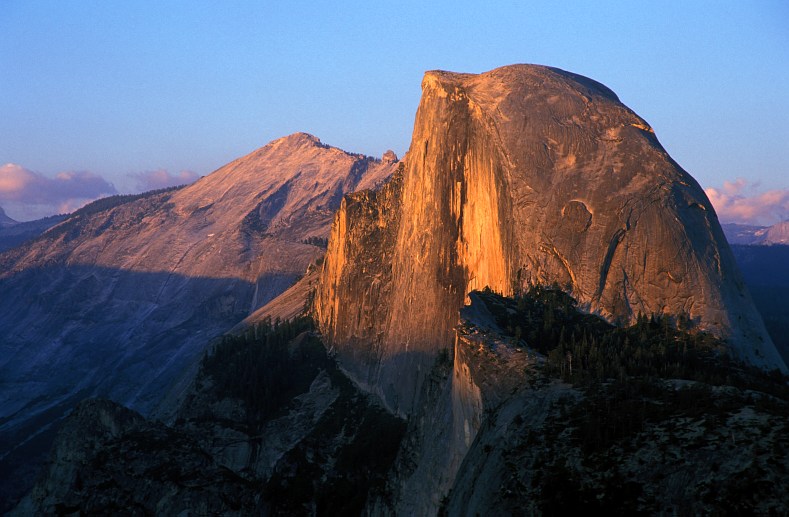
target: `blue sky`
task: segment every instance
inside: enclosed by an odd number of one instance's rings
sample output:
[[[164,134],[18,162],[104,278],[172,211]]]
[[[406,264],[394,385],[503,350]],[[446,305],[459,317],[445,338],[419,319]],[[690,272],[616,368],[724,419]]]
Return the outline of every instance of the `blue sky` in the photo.
[[[378,156],[391,147],[401,156],[408,147],[423,71],[433,69],[480,72],[511,63],[543,63],[592,77],[613,89],[621,100],[649,122],[670,154],[712,194],[722,218],[768,223],[789,216],[789,2],[570,2],[558,7],[554,2],[335,2],[76,1],[0,0],[0,164],[15,164],[0,169],[0,203],[13,218],[26,219],[83,202],[78,199],[55,201],[29,192],[63,191],[67,182],[84,181],[86,198],[186,181],[209,172],[275,138],[297,131],[311,132],[330,145]]]

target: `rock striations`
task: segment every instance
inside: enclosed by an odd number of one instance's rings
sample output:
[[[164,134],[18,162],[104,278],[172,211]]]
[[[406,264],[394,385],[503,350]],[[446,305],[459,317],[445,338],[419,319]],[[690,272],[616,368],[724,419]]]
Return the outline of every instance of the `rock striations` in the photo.
[[[695,326],[727,338],[735,355],[761,367],[786,369],[745,289],[713,209],[702,189],[663,149],[648,124],[620,102],[611,89],[584,77],[550,67],[515,64],[478,75],[428,71],[402,178],[379,193],[347,196],[334,223],[315,308],[319,325],[348,372],[362,385],[379,394],[391,410],[407,415],[415,407],[419,387],[438,351],[451,345],[459,311],[471,290],[486,286],[508,295],[532,283],[554,283],[568,287],[584,308],[611,321],[633,322],[640,312],[688,316]]]

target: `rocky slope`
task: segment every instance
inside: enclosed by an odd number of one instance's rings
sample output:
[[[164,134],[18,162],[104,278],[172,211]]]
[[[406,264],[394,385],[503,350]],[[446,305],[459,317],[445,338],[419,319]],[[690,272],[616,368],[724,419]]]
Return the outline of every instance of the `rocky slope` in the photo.
[[[391,155],[381,161],[328,146],[310,135],[299,133],[275,141],[182,189],[103,199],[82,209],[31,242],[0,254],[0,451],[4,479],[26,478],[10,474],[37,464],[31,460],[51,439],[51,424],[84,397],[105,396],[145,413],[153,408],[187,365],[192,365],[210,339],[227,330],[293,284],[324,250],[313,244],[328,235],[330,222],[345,193],[379,184],[391,175],[396,166]]]
[[[422,404],[409,420],[409,427],[388,481],[386,497],[371,498],[367,508],[372,515],[402,515],[551,514],[590,510],[609,513],[688,514],[737,512],[782,513],[788,508],[789,441],[786,437],[789,394],[783,379],[723,361],[696,361],[712,352],[699,338],[666,329],[663,324],[644,321],[629,330],[616,330],[594,317],[577,313],[570,300],[547,291],[535,299],[509,300],[491,294],[471,293],[471,305],[463,309],[453,350],[439,357],[423,388]],[[628,337],[634,348],[616,346],[618,353],[602,350],[614,332]],[[651,354],[684,354],[680,368],[649,358]],[[568,356],[571,328],[583,334],[582,343]],[[685,352],[662,348],[677,341],[687,341]],[[515,320],[521,323],[517,331],[507,330]],[[539,343],[542,353],[526,343]]]
[[[419,387],[439,350],[452,344],[458,311],[470,290],[486,286],[508,295],[532,283],[557,283],[569,287],[585,309],[615,322],[633,322],[639,313],[685,315],[697,326],[727,338],[738,357],[764,367],[785,369],[743,284],[711,204],[698,184],[669,157],[646,122],[624,106],[608,88],[587,78],[546,66],[514,65],[477,75],[436,71],[427,72],[401,185],[375,196],[350,197],[343,203],[334,223],[315,311],[321,328],[355,380],[380,395],[392,410],[407,415],[418,405]]]
[[[343,376],[316,337],[303,331],[290,340],[298,324],[285,330],[255,329],[256,337],[227,339],[202,366],[172,427],[146,418],[107,400],[83,401],[64,423],[45,474],[12,514],[21,515],[64,513],[106,514],[120,511],[146,514],[299,515],[355,515],[361,512],[368,493],[379,493],[405,427],[403,423],[372,403]],[[235,384],[236,376],[247,373],[249,356],[262,353],[268,363],[276,362],[278,367],[259,371],[269,389],[269,397],[263,404],[250,383]]]

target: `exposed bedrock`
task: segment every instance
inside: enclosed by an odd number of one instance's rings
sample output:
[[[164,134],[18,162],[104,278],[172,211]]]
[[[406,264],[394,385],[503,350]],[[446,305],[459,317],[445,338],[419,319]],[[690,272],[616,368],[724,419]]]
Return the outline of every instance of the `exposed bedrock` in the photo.
[[[632,321],[640,314],[662,313],[687,316],[694,326],[727,338],[735,355],[756,365],[786,370],[744,286],[712,206],[697,182],[666,153],[648,124],[620,102],[612,91],[593,80],[557,69],[531,65],[513,65],[478,75],[428,71],[402,178],[378,194],[364,193],[346,197],[335,220],[315,306],[320,325],[351,376],[381,396],[396,413],[408,414],[415,405],[420,383],[440,349],[451,346],[459,311],[471,290],[486,286],[508,295],[529,283],[558,283],[567,287],[586,309],[621,324]]]

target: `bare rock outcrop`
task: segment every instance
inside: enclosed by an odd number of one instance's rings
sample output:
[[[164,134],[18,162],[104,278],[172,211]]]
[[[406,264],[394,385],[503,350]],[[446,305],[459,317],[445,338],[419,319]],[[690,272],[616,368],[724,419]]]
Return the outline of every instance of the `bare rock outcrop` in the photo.
[[[789,245],[789,221],[783,221],[771,226],[766,230],[763,241],[763,244],[772,245],[776,244],[785,245]]]
[[[569,288],[585,309],[621,323],[633,322],[639,313],[683,315],[698,327],[727,338],[735,355],[761,367],[786,369],[747,293],[710,201],[695,180],[669,157],[646,122],[621,103],[612,91],[591,79],[557,69],[530,65],[513,65],[477,75],[437,71],[427,72],[399,193],[380,203],[374,198],[347,197],[335,219],[316,306],[319,324],[354,379],[378,393],[392,410],[406,414],[415,406],[420,383],[438,352],[453,342],[458,310],[466,301],[468,291],[486,286],[508,295],[532,283],[558,283]],[[386,238],[373,237],[384,230]]]
[[[659,374],[630,376],[648,364],[644,350],[658,351],[657,340],[685,339],[692,354],[705,352],[693,344],[698,336],[665,329],[642,318],[639,330],[617,328],[560,301],[546,290],[539,299],[531,292],[516,300],[489,293],[470,292],[470,304],[461,310],[453,351],[439,354],[423,385],[420,404],[408,419],[408,429],[388,479],[386,496],[367,499],[370,515],[540,515],[572,510],[602,513],[719,513],[733,507],[739,512],[782,513],[789,503],[785,487],[789,458],[785,453],[787,393],[785,379],[734,362],[708,361]],[[579,322],[590,339],[584,359],[550,351],[546,356],[531,345],[551,346],[550,332],[568,328],[569,321]],[[642,334],[638,345],[600,354],[600,338],[607,332]],[[617,380],[602,371],[626,356],[623,376]],[[575,376],[558,367],[575,360]],[[544,331],[543,339],[535,339],[537,329]],[[526,325],[514,330],[514,320]],[[598,360],[586,363],[597,353]]]
[[[383,154],[382,159],[383,162],[393,163],[398,161],[398,158],[396,154],[392,150],[388,150]]]
[[[768,227],[748,225],[733,223],[722,224],[724,232],[729,243],[733,245],[789,245],[789,221],[783,221]]]
[[[10,515],[88,514],[95,515],[122,513],[169,515],[360,515],[368,493],[379,493],[404,431],[404,423],[375,404],[339,372],[318,338],[305,331],[284,342],[284,333],[267,328],[223,344],[202,365],[173,425],[167,426],[107,400],[83,400],[61,425],[48,465],[32,490]],[[261,406],[260,383],[234,382],[246,372],[250,358],[267,346],[265,366],[255,374],[276,381],[268,384],[268,401]]]

